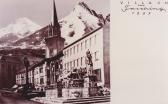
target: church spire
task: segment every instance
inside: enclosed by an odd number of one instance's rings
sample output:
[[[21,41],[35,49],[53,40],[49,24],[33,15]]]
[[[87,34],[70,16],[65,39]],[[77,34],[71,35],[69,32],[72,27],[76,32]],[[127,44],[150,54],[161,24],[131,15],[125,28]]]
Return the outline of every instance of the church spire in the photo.
[[[56,12],[55,0],[53,0],[53,26],[59,29],[60,27],[59,23],[58,23],[57,10]]]

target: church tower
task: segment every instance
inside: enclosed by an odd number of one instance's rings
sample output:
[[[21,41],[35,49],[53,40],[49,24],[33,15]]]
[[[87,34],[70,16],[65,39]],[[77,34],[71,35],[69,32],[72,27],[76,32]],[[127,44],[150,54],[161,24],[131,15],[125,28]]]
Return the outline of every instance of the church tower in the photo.
[[[54,34],[52,35],[61,35],[60,25],[58,21],[57,13],[55,3],[55,1],[53,0],[53,18],[52,19],[53,29],[54,33],[53,31]]]
[[[52,22],[48,27],[48,31],[49,31],[47,36],[49,36],[45,38],[46,50],[46,58],[49,58],[54,56],[64,48],[64,43],[65,39],[61,37],[61,28],[59,23],[58,20],[56,8],[55,1],[53,0],[53,11],[52,9],[53,13]]]

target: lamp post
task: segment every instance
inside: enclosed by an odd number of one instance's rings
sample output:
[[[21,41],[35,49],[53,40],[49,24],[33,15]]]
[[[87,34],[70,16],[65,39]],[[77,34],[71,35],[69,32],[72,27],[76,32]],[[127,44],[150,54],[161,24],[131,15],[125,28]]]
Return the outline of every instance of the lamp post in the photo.
[[[27,86],[29,82],[28,79],[28,68],[30,65],[29,61],[27,57],[24,57],[23,62],[26,69],[26,84]]]

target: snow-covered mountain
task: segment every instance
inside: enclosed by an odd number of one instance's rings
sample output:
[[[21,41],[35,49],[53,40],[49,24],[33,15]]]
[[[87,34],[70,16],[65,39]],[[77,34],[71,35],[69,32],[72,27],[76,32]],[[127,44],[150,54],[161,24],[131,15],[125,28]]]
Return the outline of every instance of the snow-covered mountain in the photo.
[[[76,40],[83,36],[84,34],[89,32],[103,25],[105,21],[102,15],[100,14],[98,14],[93,10],[88,7],[88,5],[83,2],[79,2],[74,8],[72,12],[67,16],[63,18],[59,21],[62,28],[61,27],[61,32],[62,38],[63,36],[66,40],[66,41],[68,44],[71,43]]]
[[[18,19],[14,22],[8,25],[7,27],[0,29],[0,46],[5,46],[9,44],[10,43],[12,43],[31,34],[35,32],[37,30],[41,28],[42,27],[38,25],[27,18],[25,17],[21,18]]]
[[[80,38],[86,34],[87,33],[103,25],[105,25],[104,24],[106,20],[102,15],[97,13],[93,10],[88,7],[88,5],[83,2],[79,2],[70,13],[70,14],[63,18],[59,20],[59,21],[61,28],[61,36],[67,41],[64,41],[68,44],[69,44]],[[10,43],[10,47],[11,45],[15,48],[32,48],[30,49],[44,48],[45,46],[44,41],[43,43],[44,38],[48,36],[48,32],[49,26],[44,27],[39,30],[36,29],[40,28],[40,26],[36,25],[32,26],[29,27],[35,27],[37,28],[28,28],[28,30],[30,29],[31,31],[31,32],[36,30],[37,31],[30,35],[25,35],[26,31],[13,32],[16,33],[23,33],[20,35],[16,35],[19,37],[23,36],[23,38],[22,38],[11,44]],[[16,36],[15,34],[12,38],[14,40],[15,40]],[[21,28],[20,30],[22,30]]]

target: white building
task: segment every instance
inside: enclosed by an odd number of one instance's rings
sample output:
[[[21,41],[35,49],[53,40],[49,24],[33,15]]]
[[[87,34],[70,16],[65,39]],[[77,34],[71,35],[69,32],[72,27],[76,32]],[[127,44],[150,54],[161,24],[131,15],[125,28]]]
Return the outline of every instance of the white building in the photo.
[[[35,89],[40,90],[45,90],[46,83],[47,81],[46,82],[47,78],[46,80],[46,74],[44,66],[45,64],[42,63],[45,61],[42,61],[38,63],[31,66],[30,67],[28,72],[28,76],[29,84],[30,82],[33,86],[34,84]],[[16,76],[16,84],[21,85],[27,84],[26,83],[26,78],[25,69],[23,69],[17,73]]]
[[[63,66],[62,71],[62,75],[60,75],[59,80],[63,79],[62,81],[63,87],[62,91],[63,91],[62,96],[64,97],[68,97],[73,98],[73,92],[78,91],[83,94],[85,93],[84,88],[82,84],[76,82],[71,85],[69,85],[71,82],[71,76],[74,71],[78,73],[80,77],[76,77],[75,80],[80,80],[84,78],[83,75],[80,75],[80,71],[82,70],[85,72],[87,69],[86,56],[86,52],[89,51],[90,51],[92,57],[93,67],[93,74],[97,75],[96,76],[97,87],[98,86],[100,86],[110,88],[110,57],[109,59],[110,53],[109,53],[110,48],[109,43],[110,45],[109,38],[109,32],[110,28],[109,26],[109,22],[107,22],[104,26],[94,30],[89,33],[84,35],[84,36],[72,43],[65,47],[64,46],[63,52],[64,56],[62,58],[62,62]],[[70,88],[67,86],[72,86]]]
[[[34,73],[34,81],[35,89],[40,90],[45,90],[46,82],[46,75],[45,68],[43,68],[43,64],[42,66],[39,66],[35,68]],[[31,72],[32,72],[32,71],[31,70]]]
[[[101,27],[87,34],[83,37],[79,39],[71,44],[67,46],[63,49],[64,56],[63,57],[63,67],[64,73],[66,73],[73,70],[74,69],[81,69],[86,68],[86,53],[88,49],[91,52],[92,56],[93,65],[94,73],[96,73],[97,74],[98,84],[103,85],[104,83],[104,74],[103,57],[103,28]]]

